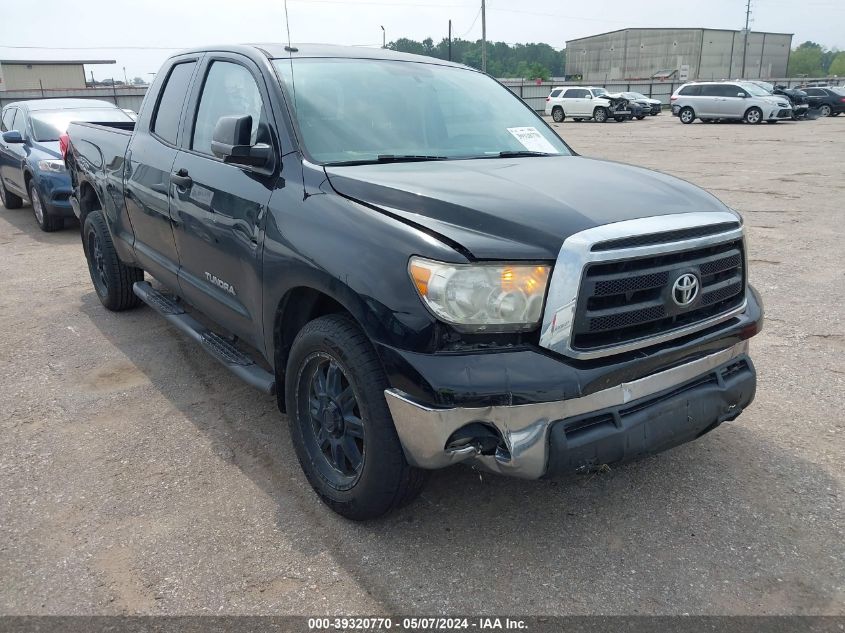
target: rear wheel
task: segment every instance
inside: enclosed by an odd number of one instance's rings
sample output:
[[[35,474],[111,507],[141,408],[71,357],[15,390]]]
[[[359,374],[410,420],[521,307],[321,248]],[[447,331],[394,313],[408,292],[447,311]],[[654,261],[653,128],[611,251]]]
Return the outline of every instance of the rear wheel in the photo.
[[[691,123],[696,119],[695,114],[692,108],[688,107],[685,107],[680,110],[679,114],[679,118],[682,123],[687,124]]]
[[[102,304],[109,310],[120,311],[136,307],[142,302],[134,293],[132,287],[135,282],[143,281],[144,273],[142,269],[125,265],[118,257],[104,218],[101,211],[97,210],[88,214],[85,220],[83,230],[83,244],[91,278],[97,294]]]
[[[608,115],[607,110],[603,107],[598,107],[594,109],[593,117],[597,122],[602,123],[608,121]]]
[[[22,207],[22,198],[8,191],[4,184],[0,183],[0,203],[7,209],[16,209]]]
[[[752,107],[747,110],[744,116],[744,122],[751,124],[758,124],[762,122],[763,118],[763,114],[761,109],[756,107]]]
[[[563,122],[565,119],[565,114],[563,109],[559,106],[555,106],[552,110],[552,117],[555,122]]]
[[[832,112],[832,108],[828,105],[826,104],[822,104],[824,105],[820,106],[819,111],[820,116],[825,117],[831,116]]]
[[[62,229],[64,225],[64,218],[50,214],[43,202],[37,187],[33,180],[29,187],[29,194],[34,215],[38,225],[42,231],[51,232]]]
[[[380,362],[366,336],[352,319],[345,315],[333,314],[311,321],[298,334],[292,346],[286,369],[286,390],[291,436],[300,463],[310,483],[326,504],[336,512],[352,520],[365,520],[378,517],[410,501],[418,495],[427,479],[428,472],[407,464],[383,391],[389,386]]]

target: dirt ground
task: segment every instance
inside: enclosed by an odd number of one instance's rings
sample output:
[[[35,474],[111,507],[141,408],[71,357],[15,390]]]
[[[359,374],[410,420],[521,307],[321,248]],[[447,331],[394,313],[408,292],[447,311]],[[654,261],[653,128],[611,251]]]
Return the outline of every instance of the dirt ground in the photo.
[[[363,526],[340,519],[316,500],[297,464],[285,421],[272,400],[245,386],[147,308],[116,315],[101,308],[88,277],[76,226],[50,235],[37,229],[30,208],[0,211],[0,614],[361,614],[365,613],[662,614],[845,614],[845,524],[843,520],[845,349],[845,117],[774,125],[683,125],[666,113],[640,122],[598,124],[566,122],[555,127],[576,151],[662,170],[699,184],[744,214],[748,226],[751,278],[766,302],[766,328],[751,347],[760,377],[757,401],[741,417],[696,442],[606,473],[561,481],[514,481],[459,467],[436,473],[420,500],[393,516]]]

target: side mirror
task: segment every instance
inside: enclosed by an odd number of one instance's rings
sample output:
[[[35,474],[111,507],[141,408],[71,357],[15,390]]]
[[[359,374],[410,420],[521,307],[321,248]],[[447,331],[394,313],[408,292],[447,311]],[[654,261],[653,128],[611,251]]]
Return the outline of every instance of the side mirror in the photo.
[[[211,149],[215,156],[222,159],[224,163],[259,167],[264,166],[269,162],[272,155],[272,149],[270,145],[263,143],[251,144],[252,116],[248,115],[241,116],[225,116],[220,118],[215,126],[212,138]]]
[[[16,130],[10,130],[2,134],[3,141],[9,144],[21,144],[25,142],[20,132]]]
[[[737,96],[741,98],[745,98],[747,97],[746,93],[742,92],[738,92],[737,95]]]
[[[592,100],[590,99],[594,99],[593,98],[592,94],[588,94],[586,97],[586,98]]]

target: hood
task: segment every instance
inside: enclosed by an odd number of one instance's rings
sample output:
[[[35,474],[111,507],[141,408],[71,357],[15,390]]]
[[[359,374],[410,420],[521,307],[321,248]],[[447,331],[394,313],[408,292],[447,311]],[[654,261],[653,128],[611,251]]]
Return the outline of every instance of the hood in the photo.
[[[43,158],[51,158],[60,159],[61,155],[59,143],[58,141],[48,141],[44,142],[32,141],[31,146],[32,150],[45,154],[47,155]],[[40,155],[38,158],[42,158]]]
[[[421,226],[460,245],[478,259],[507,259],[554,260],[564,240],[574,233],[600,225],[637,218],[688,212],[726,211],[727,207],[710,194],[686,182],[664,174],[628,165],[577,156],[507,158],[325,167],[332,188],[342,195],[378,208],[407,222]]]

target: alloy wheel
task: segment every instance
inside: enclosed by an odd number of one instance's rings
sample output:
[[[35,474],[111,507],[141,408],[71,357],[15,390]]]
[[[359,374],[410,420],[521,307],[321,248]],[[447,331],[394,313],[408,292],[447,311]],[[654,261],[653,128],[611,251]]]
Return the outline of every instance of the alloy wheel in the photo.
[[[335,488],[346,489],[352,486],[361,475],[366,450],[365,441],[365,429],[357,396],[347,372],[335,358],[324,352],[315,352],[304,361],[299,381],[299,420],[309,455],[325,479]]]

